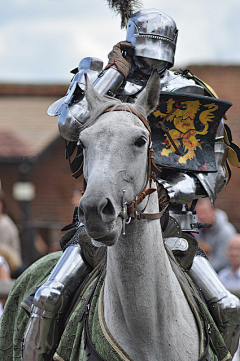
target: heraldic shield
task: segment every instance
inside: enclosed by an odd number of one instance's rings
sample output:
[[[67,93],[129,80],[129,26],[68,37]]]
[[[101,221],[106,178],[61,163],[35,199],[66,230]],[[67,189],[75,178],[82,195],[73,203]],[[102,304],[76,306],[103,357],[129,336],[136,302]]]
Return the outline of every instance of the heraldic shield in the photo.
[[[152,140],[154,152],[154,161],[156,165],[161,166],[189,171],[202,172],[215,172],[216,168],[214,150],[214,143],[218,126],[221,119],[233,103],[215,98],[198,95],[191,95],[180,93],[161,92],[160,97],[160,103],[156,110],[148,117],[152,130]]]

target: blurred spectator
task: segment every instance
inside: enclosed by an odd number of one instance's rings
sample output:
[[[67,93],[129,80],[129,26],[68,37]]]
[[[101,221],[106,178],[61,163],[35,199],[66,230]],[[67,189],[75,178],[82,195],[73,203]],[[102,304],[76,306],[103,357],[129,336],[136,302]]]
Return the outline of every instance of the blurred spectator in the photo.
[[[240,234],[235,234],[231,239],[228,246],[227,251],[227,257],[229,261],[230,265],[223,269],[219,272],[219,277],[222,282],[225,286],[228,289],[234,294],[238,293],[237,295],[239,298],[240,294]]]
[[[229,264],[226,254],[227,248],[230,240],[232,236],[236,234],[236,230],[232,224],[228,220],[227,214],[223,211],[219,209],[214,209],[209,199],[205,198],[199,200],[196,206],[196,210],[200,223],[211,223],[212,227],[208,228],[200,229],[199,234],[195,235],[197,240],[210,247],[208,252],[209,260],[216,272],[218,272]]]
[[[9,266],[4,258],[5,257],[0,256],[0,280],[9,280],[11,279]],[[2,314],[3,313],[3,309],[6,299],[1,299],[0,302],[0,318]]]
[[[231,239],[228,246],[227,251],[227,257],[229,261],[230,265],[219,272],[219,278],[227,289],[238,297],[240,298],[240,234],[235,234]],[[239,361],[240,359],[239,350],[239,346],[233,358],[233,361]]]
[[[12,220],[6,213],[6,205],[4,200],[4,196],[2,191],[0,191],[0,245],[4,244],[9,246],[10,247],[12,252],[22,260],[20,239],[18,229],[15,224]]]
[[[0,256],[4,257],[10,269],[11,278],[16,279],[26,268],[22,263],[21,259],[18,256],[14,251],[13,253],[11,247],[6,244],[1,244],[0,242]]]

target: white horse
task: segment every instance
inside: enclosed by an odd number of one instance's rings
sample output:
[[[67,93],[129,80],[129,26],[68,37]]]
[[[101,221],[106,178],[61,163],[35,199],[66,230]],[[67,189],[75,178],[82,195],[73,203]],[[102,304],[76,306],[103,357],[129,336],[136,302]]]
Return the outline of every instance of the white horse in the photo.
[[[91,238],[108,246],[107,259],[107,270],[103,298],[105,323],[111,335],[128,356],[135,361],[196,361],[199,357],[199,334],[197,324],[172,267],[164,246],[159,219],[133,219],[126,226],[126,235],[122,233],[125,203],[130,204],[137,196],[150,187],[155,188],[154,181],[150,185],[149,172],[150,131],[144,118],[154,110],[158,102],[160,85],[158,73],[154,73],[145,89],[134,105],[123,104],[119,101],[100,97],[91,85],[87,84],[86,95],[91,113],[91,117],[80,134],[79,140],[84,149],[84,174],[87,184],[86,191],[80,202],[80,218],[84,223],[88,234]],[[157,192],[150,192],[142,202],[138,201],[134,210],[143,214],[154,214],[159,212]]]

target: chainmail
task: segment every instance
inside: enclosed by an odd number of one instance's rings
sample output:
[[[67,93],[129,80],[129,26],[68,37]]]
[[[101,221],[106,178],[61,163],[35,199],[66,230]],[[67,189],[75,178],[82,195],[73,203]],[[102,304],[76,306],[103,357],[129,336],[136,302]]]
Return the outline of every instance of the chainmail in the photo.
[[[94,245],[93,244],[91,239],[86,233],[84,225],[83,225],[78,228],[75,228],[71,230],[60,238],[60,244],[63,250],[63,253],[70,245],[79,244],[80,246],[82,251],[82,255],[84,259],[88,264],[94,268],[104,259],[106,259],[107,246],[102,246],[98,247]]]
[[[198,246],[197,253],[196,251],[196,256],[200,256],[206,258],[208,261],[208,258],[205,252],[202,248]]]

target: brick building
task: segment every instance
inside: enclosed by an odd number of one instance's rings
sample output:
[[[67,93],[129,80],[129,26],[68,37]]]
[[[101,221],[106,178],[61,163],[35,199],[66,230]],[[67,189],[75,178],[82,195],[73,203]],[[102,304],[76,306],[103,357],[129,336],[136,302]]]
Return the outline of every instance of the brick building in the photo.
[[[81,183],[71,176],[68,164],[64,157],[64,141],[59,135],[56,118],[49,117],[46,112],[49,105],[66,93],[67,85],[25,85],[3,84],[0,87],[0,107],[1,111],[0,128],[0,174],[1,186],[5,193],[10,212],[20,228],[23,242],[23,252],[27,263],[32,263],[32,243],[37,231],[49,246],[61,236],[60,229],[71,221],[73,207],[71,200],[73,189]],[[217,93],[219,98],[231,101],[233,105],[228,112],[228,124],[231,128],[234,142],[240,145],[240,99],[238,95],[238,85],[240,85],[240,66],[189,66],[191,72],[209,84]],[[229,184],[219,195],[216,206],[226,211],[231,222],[240,230],[240,169],[232,168],[232,177]],[[35,197],[30,201],[17,201],[13,196],[13,185],[20,181],[29,182],[35,186]]]
[[[211,86],[216,92],[219,98],[222,99],[227,100],[233,103],[232,107],[228,110],[226,123],[228,124],[232,132],[233,142],[240,146],[240,98],[238,88],[238,84],[240,87],[240,66],[190,66],[189,68],[191,72]],[[232,173],[230,181],[226,187],[220,193],[216,202],[216,207],[220,208],[226,211],[229,217],[229,219],[236,227],[240,232],[240,169],[230,166]]]
[[[0,85],[0,107],[1,111],[0,130],[0,173],[1,187],[5,194],[7,206],[10,214],[19,227],[22,241],[23,257],[26,264],[31,263],[36,256],[33,244],[33,240],[40,235],[49,247],[61,236],[61,228],[71,222],[72,214],[74,206],[70,203],[74,187],[78,187],[79,181],[71,177],[68,162],[64,159],[65,155],[64,142],[58,131],[57,119],[47,116],[47,109],[54,101],[66,93],[67,86],[50,86]],[[30,201],[19,201],[14,198],[13,193],[14,186],[20,182],[27,182],[35,187],[35,197]]]

